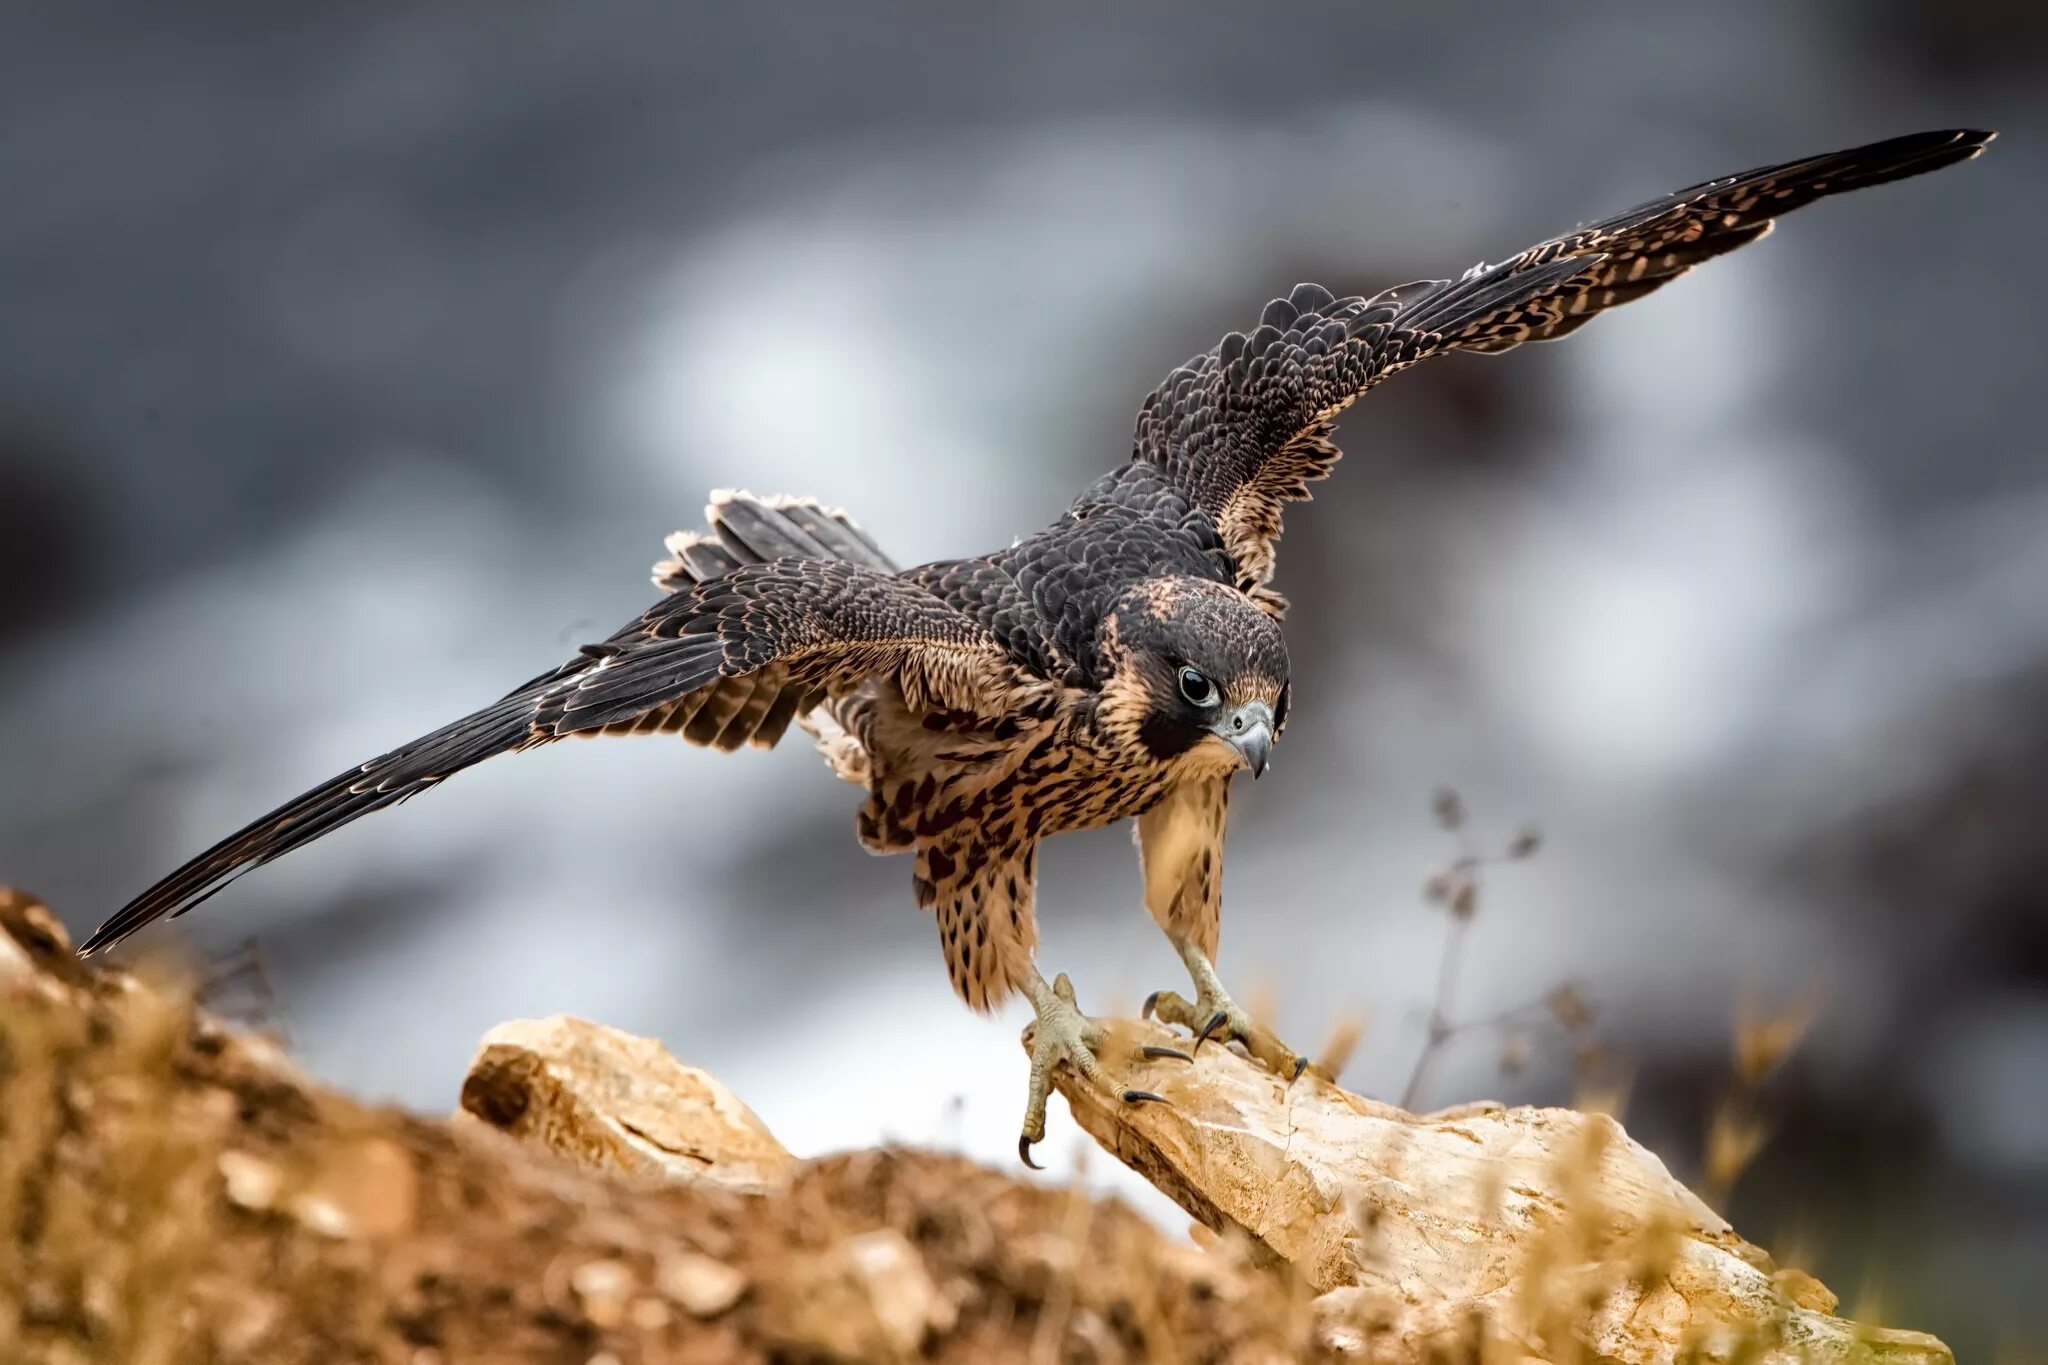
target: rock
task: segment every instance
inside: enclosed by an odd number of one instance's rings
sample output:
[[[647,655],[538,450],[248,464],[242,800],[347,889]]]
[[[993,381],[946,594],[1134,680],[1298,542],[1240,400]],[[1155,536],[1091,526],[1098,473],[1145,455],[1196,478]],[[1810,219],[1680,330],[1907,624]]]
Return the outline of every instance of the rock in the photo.
[[[1900,1365],[1953,1365],[1948,1349],[1929,1335],[1858,1325],[1833,1316],[1835,1297],[1809,1275],[1778,1270],[1607,1116],[1557,1109],[1474,1106],[1423,1117],[1351,1094],[1309,1072],[1289,1085],[1230,1048],[1206,1047],[1194,1063],[1140,1058],[1142,1045],[1186,1046],[1159,1024],[1112,1020],[1103,1059],[1115,1083],[1158,1092],[1172,1103],[1130,1106],[1061,1070],[1055,1080],[1077,1120],[1104,1146],[1210,1228],[1249,1239],[1255,1252],[1284,1262],[1317,1294],[1316,1325],[1324,1349],[1387,1363],[1436,1359],[1436,1353],[1481,1349],[1541,1359],[1596,1357],[1617,1362],[1664,1362],[1688,1349],[1747,1352],[1757,1362],[1882,1360]]]
[[[16,981],[53,999],[62,998],[64,987],[79,987],[86,978],[86,971],[73,954],[71,942],[61,922],[45,905],[17,889],[0,886],[0,981]]]
[[[148,961],[143,974],[72,958],[55,916],[29,898],[0,888],[0,1208],[14,1211],[0,1242],[0,1362],[261,1360],[267,1365],[323,1365],[334,1360],[497,1363],[683,1361],[738,1365],[816,1357],[836,1340],[863,1359],[1285,1362],[1302,1358],[1311,1322],[1274,1275],[1173,1242],[1133,1211],[933,1153],[872,1149],[804,1163],[766,1195],[579,1167],[467,1114],[433,1119],[356,1101],[307,1079],[274,1044],[198,1008],[188,979]],[[550,1025],[530,1025],[506,1047],[533,1068],[522,1088],[481,1089],[501,1115],[555,1101],[671,1139],[662,1107],[726,1120],[759,1149],[759,1126],[722,1092],[684,1090],[690,1075],[652,1045],[595,1030],[586,1048],[567,1024],[544,1052]]]
[[[692,1252],[675,1254],[663,1262],[658,1270],[656,1288],[691,1317],[703,1319],[713,1318],[733,1307],[747,1289],[747,1278],[741,1271],[712,1257]]]
[[[586,1317],[599,1328],[614,1328],[626,1320],[638,1286],[631,1267],[618,1259],[600,1259],[587,1262],[575,1269],[570,1276],[570,1284]]]
[[[274,1164],[250,1153],[229,1149],[221,1152],[215,1162],[223,1179],[225,1196],[238,1207],[257,1212],[266,1212],[275,1207],[284,1184],[283,1172]]]
[[[849,1238],[796,1264],[776,1281],[768,1307],[787,1350],[848,1362],[906,1359],[916,1354],[929,1334],[950,1331],[956,1312],[933,1281],[918,1253],[898,1231],[883,1229]]]
[[[461,1109],[476,1119],[591,1169],[672,1183],[710,1183],[754,1194],[778,1188],[788,1182],[795,1161],[753,1112],[712,1075],[677,1062],[659,1042],[563,1015],[547,1019],[511,1021],[486,1033],[461,1090]]]
[[[304,1226],[324,1236],[345,1240],[387,1241],[410,1230],[416,1215],[418,1180],[410,1158],[400,1145],[380,1137],[334,1139],[313,1149],[304,1178],[285,1206]]]

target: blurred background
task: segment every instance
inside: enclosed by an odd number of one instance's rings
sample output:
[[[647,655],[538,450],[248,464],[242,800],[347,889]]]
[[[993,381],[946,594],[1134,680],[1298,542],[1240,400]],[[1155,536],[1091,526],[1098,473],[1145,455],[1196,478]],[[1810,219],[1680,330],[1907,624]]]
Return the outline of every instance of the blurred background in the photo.
[[[848,507],[903,562],[980,552],[1050,521],[1079,484],[1128,454],[1131,412],[1157,378],[1303,278],[1358,292],[1461,268],[1703,177],[1931,126],[2003,129],[1985,160],[1802,211],[1776,235],[1555,347],[1432,363],[1371,396],[1343,425],[1349,460],[1290,521],[1278,586],[1291,597],[1297,707],[1273,775],[1236,804],[1222,971],[1309,1051],[1345,1015],[1368,1021],[1345,1082],[1397,1098],[1421,1049],[1445,923],[1419,889],[1453,849],[1427,809],[1438,784],[1462,790],[1483,844],[1540,824],[1541,856],[1489,873],[1458,989],[1457,1015],[1477,1019],[1575,984],[1634,1132],[1694,1179],[1732,1082],[1738,1015],[1816,1012],[1802,1043],[1754,1099],[1769,1139],[1732,1196],[1736,1224],[1885,1319],[1942,1333],[1967,1361],[2048,1342],[2048,586],[2048,472],[2037,408],[2048,189],[2048,14],[1982,1],[1520,8],[1041,3],[993,14],[930,5],[572,6],[152,5],[7,6],[0,54],[0,878],[37,891],[82,931],[190,853],[314,782],[492,698],[643,607],[646,568],[719,484],[817,495]],[[799,1154],[901,1138],[1010,1163],[1025,1076],[1013,1031],[956,1005],[902,861],[869,859],[851,838],[855,797],[801,741],[730,758],[647,739],[566,745],[494,764],[261,872],[149,942],[229,960],[253,937],[279,1024],[315,1073],[361,1092],[445,1111],[478,1035],[502,1019],[570,1011],[650,1034],[727,1080]],[[1125,832],[1060,839],[1042,862],[1043,961],[1106,1011],[1183,977],[1143,910]],[[1468,1030],[1438,1057],[1421,1102],[1570,1100],[1576,1043],[1535,1015],[1525,1068],[1503,1073],[1500,1030]],[[1056,1104],[1052,1151],[1081,1142]]]

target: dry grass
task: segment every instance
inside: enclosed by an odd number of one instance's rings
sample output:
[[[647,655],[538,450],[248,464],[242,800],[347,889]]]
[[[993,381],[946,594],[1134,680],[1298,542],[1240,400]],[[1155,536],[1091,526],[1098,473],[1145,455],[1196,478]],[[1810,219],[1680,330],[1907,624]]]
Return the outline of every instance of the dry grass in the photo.
[[[32,1364],[339,1361],[756,1362],[818,1358],[834,1347],[856,1359],[1262,1362],[1307,1358],[1307,1315],[1280,1279],[1237,1258],[1177,1245],[1128,1208],[1017,1181],[957,1158],[908,1151],[863,1151],[806,1164],[788,1191],[758,1198],[707,1188],[635,1188],[571,1171],[492,1135],[358,1104],[303,1082],[262,1043],[212,1023],[175,984],[80,970],[46,911],[20,895],[0,891],[0,1362]],[[914,1264],[930,1289],[908,1337],[891,1284]]]
[[[1525,1067],[1535,1047],[1538,1031],[1554,1027],[1572,1043],[1583,1083],[1599,1070],[1599,1054],[1590,1047],[1595,1011],[1576,985],[1564,982],[1537,1001],[1468,1018],[1458,1015],[1459,982],[1468,940],[1482,908],[1485,876],[1489,870],[1535,857],[1543,847],[1541,833],[1526,825],[1498,850],[1486,851],[1475,839],[1466,805],[1459,793],[1445,787],[1434,795],[1431,811],[1438,826],[1453,842],[1453,857],[1424,884],[1424,903],[1445,915],[1445,935],[1436,973],[1434,991],[1425,1022],[1426,1038],[1398,1102],[1412,1111],[1423,1101],[1434,1063],[1452,1042],[1467,1036],[1490,1035],[1497,1039],[1501,1069],[1511,1075]]]

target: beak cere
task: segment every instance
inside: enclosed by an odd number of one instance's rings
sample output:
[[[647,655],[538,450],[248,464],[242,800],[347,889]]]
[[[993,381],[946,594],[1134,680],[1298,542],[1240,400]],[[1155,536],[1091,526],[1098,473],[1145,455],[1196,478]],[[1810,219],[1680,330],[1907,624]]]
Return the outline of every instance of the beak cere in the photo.
[[[1215,726],[1215,733],[1233,748],[1256,780],[1265,771],[1274,739],[1274,717],[1271,707],[1263,701],[1251,701],[1238,706]]]

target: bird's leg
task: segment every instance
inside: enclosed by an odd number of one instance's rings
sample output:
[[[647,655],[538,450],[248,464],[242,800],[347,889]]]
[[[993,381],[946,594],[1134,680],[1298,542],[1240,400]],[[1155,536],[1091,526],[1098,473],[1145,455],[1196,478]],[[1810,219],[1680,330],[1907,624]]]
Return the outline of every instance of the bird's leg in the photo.
[[[1254,1058],[1270,1070],[1292,1081],[1307,1067],[1308,1059],[1289,1048],[1272,1032],[1256,1022],[1225,991],[1208,957],[1191,941],[1175,939],[1175,945],[1191,975],[1196,994],[1193,1003],[1173,991],[1159,991],[1146,1000],[1141,1014],[1189,1029],[1195,1036],[1195,1050],[1211,1038],[1241,1040]]]
[[[1049,986],[1034,967],[1023,986],[1037,1016],[1029,1029],[1030,1071],[1027,1109],[1018,1146],[1019,1156],[1027,1166],[1040,1170],[1029,1154],[1032,1146],[1043,1139],[1052,1071],[1064,1060],[1083,1078],[1098,1087],[1118,1094],[1125,1103],[1165,1102],[1154,1092],[1119,1087],[1111,1081],[1095,1055],[1105,1038],[1101,1026],[1080,1013],[1069,977],[1061,972]]]

